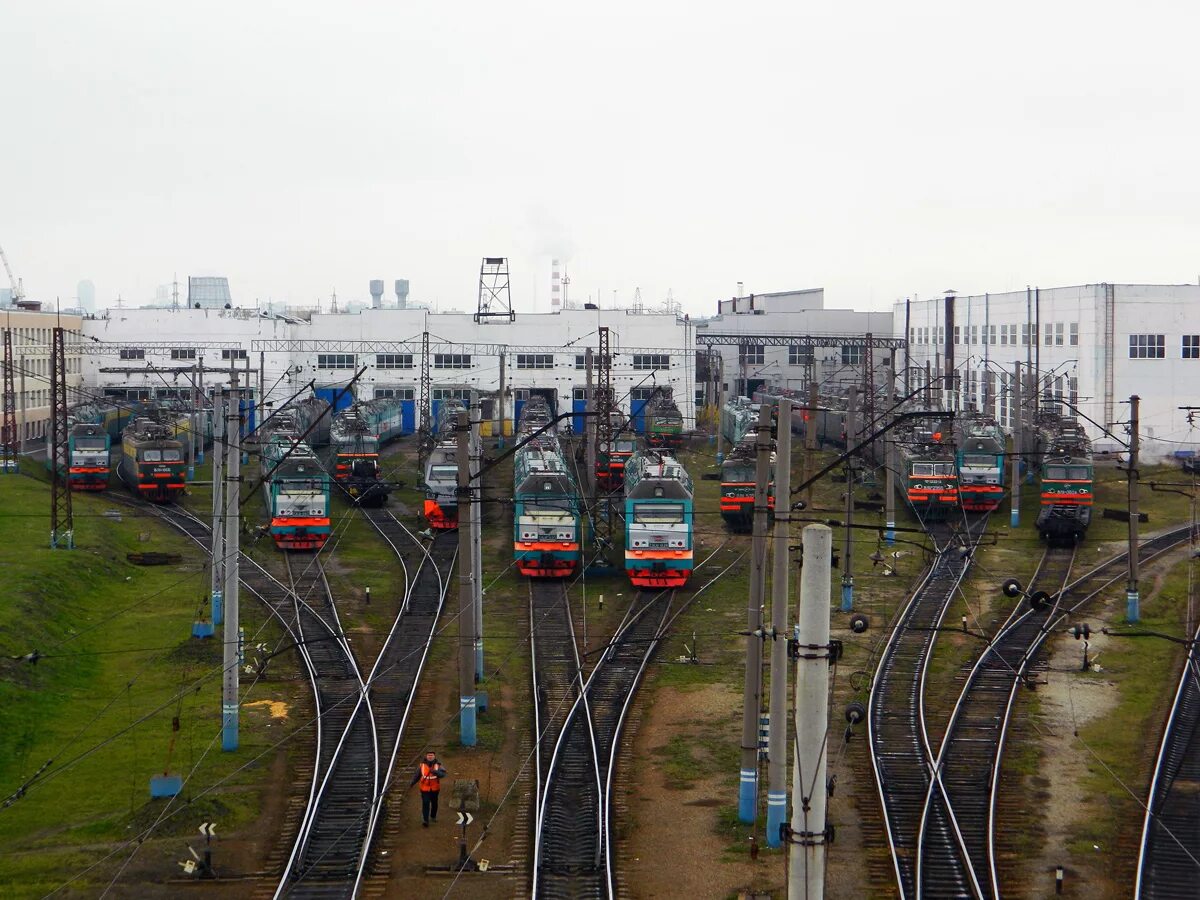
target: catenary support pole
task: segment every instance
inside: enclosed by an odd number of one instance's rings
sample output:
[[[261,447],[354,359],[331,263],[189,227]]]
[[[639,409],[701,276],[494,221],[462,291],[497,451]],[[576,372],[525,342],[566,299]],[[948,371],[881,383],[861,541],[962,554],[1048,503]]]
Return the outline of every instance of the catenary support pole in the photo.
[[[743,720],[739,790],[739,820],[745,823],[755,822],[757,810],[758,737],[761,708],[762,664],[762,614],[765,603],[768,507],[768,487],[770,475],[770,405],[763,403],[760,408],[756,431],[756,478],[752,532],[752,565],[747,610],[746,664],[744,683]]]
[[[230,368],[231,385],[226,405],[226,488],[224,494],[225,565],[223,651],[222,750],[233,751],[239,747],[239,684],[240,662],[239,595],[239,520],[241,455],[239,450],[241,406],[237,370]]]
[[[1137,394],[1130,397],[1130,440],[1127,470],[1129,523],[1128,530],[1128,573],[1127,596],[1127,620],[1131,623],[1140,622],[1139,563],[1137,550],[1139,534],[1139,498],[1138,494],[1140,437],[1139,430],[1140,398]]]
[[[586,387],[585,402],[585,412],[589,414],[584,418],[584,479],[587,485],[581,485],[586,491],[588,498],[595,494],[596,464],[596,425],[592,414],[597,407],[594,389],[593,366],[593,350],[590,346],[585,348]]]
[[[220,394],[214,394],[214,444],[212,452],[212,514],[213,518],[211,556],[211,614],[214,627],[223,625],[223,601],[225,578],[225,539],[224,518],[225,514],[224,493],[224,466],[226,442],[225,438],[226,424],[224,416],[225,405]]]
[[[479,404],[471,406],[470,469],[472,475],[470,500],[471,510],[471,541],[473,557],[472,564],[473,577],[472,582],[473,602],[475,623],[474,636],[475,679],[477,683],[484,679],[482,577],[482,512],[480,498],[483,484],[476,477],[482,467],[481,418],[482,410]]]
[[[819,440],[819,413],[818,409],[819,401],[819,386],[816,374],[815,356],[808,366],[808,399],[809,413],[805,431],[805,454],[804,475],[806,483],[815,468],[815,454],[818,448]],[[811,484],[806,488],[804,501],[807,508],[811,509],[813,504],[813,488]]]
[[[498,447],[504,448],[506,441],[507,420],[506,401],[506,393],[507,389],[506,378],[506,367],[507,347],[503,347],[499,359],[498,392],[500,415],[500,426],[498,438]]]
[[[19,429],[20,435],[19,441],[21,454],[25,454],[27,450],[27,431],[28,425],[25,376],[26,368],[26,357],[22,354],[19,358],[19,384],[21,424]]]
[[[850,612],[853,608],[853,579],[852,558],[855,470],[853,456],[846,459],[845,527],[844,546],[842,552],[841,606],[842,612]],[[848,404],[846,422],[846,436],[848,449],[857,443],[857,409],[858,397],[856,387],[851,385],[848,391]]]
[[[205,418],[206,414],[204,410],[206,394],[204,378],[204,358],[201,354],[198,359],[198,390],[201,404],[200,415],[201,440],[200,440],[196,458],[197,465],[203,465],[205,458],[205,452],[203,434],[207,432],[207,422]],[[216,440],[222,427],[223,420],[217,419],[214,414],[212,427],[214,439],[214,453],[216,449]]]
[[[772,571],[772,614],[769,703],[767,841],[768,847],[778,847],[782,844],[781,827],[787,820],[787,701],[789,574],[791,433],[791,400],[782,397],[779,401],[774,494],[776,498]]]
[[[896,467],[895,452],[895,443],[889,435],[882,438],[884,451],[885,481],[885,541],[890,546],[895,544],[896,513],[895,506],[896,487],[895,482]],[[893,366],[888,366],[886,370],[887,408],[891,411],[895,403],[895,374]]]
[[[828,720],[831,555],[832,531],[828,526],[813,524],[804,528],[802,540],[803,559],[798,620],[799,657],[796,668],[795,713],[796,746],[793,769],[788,900],[822,900],[825,874],[826,806],[826,751]]]
[[[460,692],[460,739],[463,746],[474,746],[476,742],[476,713],[474,652],[475,634],[473,571],[474,555],[471,545],[471,517],[469,459],[469,432],[468,415],[465,410],[458,413],[457,430],[457,502],[459,521],[458,535],[459,613],[458,622],[459,640],[458,653]]]
[[[720,361],[719,366],[719,407],[717,421],[717,465],[720,466],[723,462],[726,455],[732,448],[726,446],[723,426],[727,399],[727,391],[723,368],[723,356],[719,353],[717,357]]]
[[[1024,446],[1023,433],[1024,413],[1022,408],[1023,394],[1021,388],[1022,364],[1017,360],[1014,364],[1014,375],[1010,399],[1015,415],[1012,437],[1013,454],[1011,460],[1010,528],[1014,529],[1019,528],[1021,499],[1020,495],[1021,477],[1020,470]]]

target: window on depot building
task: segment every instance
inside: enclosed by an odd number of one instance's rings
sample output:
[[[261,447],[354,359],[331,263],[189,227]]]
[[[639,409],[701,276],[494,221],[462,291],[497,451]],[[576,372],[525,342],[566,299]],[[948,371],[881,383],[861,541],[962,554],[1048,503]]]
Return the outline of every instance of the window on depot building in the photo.
[[[1182,335],[1182,355],[1182,359],[1200,359],[1200,334],[1194,334],[1192,335]]]
[[[1165,358],[1165,334],[1130,334],[1129,339],[1129,359],[1160,359]]]

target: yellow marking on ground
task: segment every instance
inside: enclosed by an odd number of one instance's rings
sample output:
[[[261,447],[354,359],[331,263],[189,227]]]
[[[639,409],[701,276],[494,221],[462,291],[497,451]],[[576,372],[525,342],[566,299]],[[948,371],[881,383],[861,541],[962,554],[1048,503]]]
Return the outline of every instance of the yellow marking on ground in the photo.
[[[243,704],[243,707],[250,709],[257,707],[265,707],[272,718],[285,719],[288,717],[289,707],[287,703],[282,701],[268,700],[261,700]]]

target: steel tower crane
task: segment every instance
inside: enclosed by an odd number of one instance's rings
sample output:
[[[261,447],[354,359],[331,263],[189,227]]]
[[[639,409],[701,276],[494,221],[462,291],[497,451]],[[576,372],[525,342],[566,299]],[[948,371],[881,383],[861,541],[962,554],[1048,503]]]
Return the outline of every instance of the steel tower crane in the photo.
[[[14,303],[24,298],[23,281],[15,277],[12,268],[1,245],[0,247],[0,262],[2,262],[8,278],[12,287],[12,299]]]

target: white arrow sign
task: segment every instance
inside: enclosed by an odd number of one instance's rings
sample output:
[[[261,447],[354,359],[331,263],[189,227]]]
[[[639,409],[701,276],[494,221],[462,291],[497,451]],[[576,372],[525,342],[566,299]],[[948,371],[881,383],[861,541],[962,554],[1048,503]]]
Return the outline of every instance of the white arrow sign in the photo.
[[[207,838],[215,837],[215,823],[205,822],[200,825],[199,830],[201,834]]]
[[[457,825],[469,825],[473,822],[473,817],[471,813],[457,812]]]

